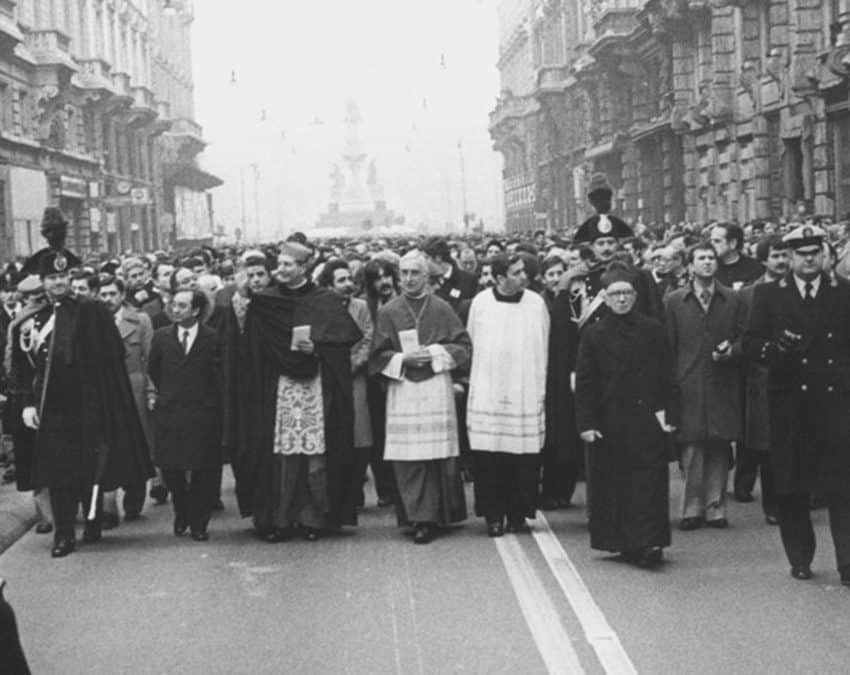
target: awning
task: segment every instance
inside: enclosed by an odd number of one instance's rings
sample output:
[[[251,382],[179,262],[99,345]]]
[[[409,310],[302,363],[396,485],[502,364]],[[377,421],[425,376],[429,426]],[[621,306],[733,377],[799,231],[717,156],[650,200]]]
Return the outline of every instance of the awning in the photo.
[[[216,176],[192,165],[167,165],[165,169],[165,179],[174,185],[178,185],[198,191],[202,191],[215,188],[223,185],[223,180]]]
[[[585,151],[585,160],[593,159],[608,155],[618,150],[616,139],[610,141],[594,146]]]

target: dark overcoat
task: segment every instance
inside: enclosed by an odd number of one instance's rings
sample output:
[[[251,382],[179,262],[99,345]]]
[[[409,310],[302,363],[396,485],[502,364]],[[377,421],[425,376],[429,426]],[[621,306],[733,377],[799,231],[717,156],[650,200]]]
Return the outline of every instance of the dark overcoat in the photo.
[[[770,451],[777,494],[795,494],[820,493],[850,496],[850,344],[850,283],[823,275],[813,307],[807,309],[792,277],[773,283],[756,286],[744,344],[748,356],[769,366],[768,397],[770,421]],[[781,351],[776,343],[786,329],[802,336],[799,346],[790,351]]]
[[[584,330],[579,346],[576,375],[576,420],[579,431],[596,429],[603,437],[587,447],[588,504],[591,545],[594,549],[624,552],[651,546],[670,545],[668,460],[664,435],[656,415],[657,410],[667,412],[671,390],[671,371],[670,354],[664,330],[660,322],[633,311],[626,316],[608,315]]]
[[[768,376],[768,367],[754,359],[747,359],[744,369],[744,408],[743,427],[741,440],[747,449],[764,451],[769,449]],[[737,293],[746,306],[748,317],[751,310],[756,284],[771,283],[768,279],[762,278],[755,283],[745,286]]]
[[[198,334],[187,355],[178,339],[178,325],[162,327],[154,332],[149,359],[149,374],[157,392],[153,415],[154,441],[154,462],[163,469],[182,470],[213,468],[222,463],[222,402],[219,341],[216,332],[203,325],[198,325]]]
[[[694,293],[692,285],[669,294],[665,300],[666,324],[674,361],[674,382],[679,418],[672,421],[678,429],[677,440],[682,443],[697,443],[709,441],[737,441],[741,432],[741,376],[742,350],[741,343],[746,321],[746,307],[735,292],[716,282],[715,291],[706,314]],[[732,359],[718,363],[712,360],[712,351],[726,339],[732,344]]]

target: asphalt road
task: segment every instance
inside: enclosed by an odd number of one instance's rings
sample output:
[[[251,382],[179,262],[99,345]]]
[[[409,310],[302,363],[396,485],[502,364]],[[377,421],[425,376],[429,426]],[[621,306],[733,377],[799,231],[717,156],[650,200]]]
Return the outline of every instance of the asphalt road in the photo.
[[[529,534],[490,540],[477,518],[449,531],[428,546],[415,546],[395,525],[392,510],[376,508],[370,492],[360,528],[311,543],[297,540],[272,546],[252,538],[248,522],[238,519],[229,482],[224,494],[227,510],[213,519],[207,544],[172,537],[170,506],[147,506],[144,519],[106,533],[102,543],[79,546],[77,553],[59,561],[49,558],[51,537],[29,533],[0,557],[0,574],[10,582],[7,595],[16,610],[25,648],[34,674],[115,673],[617,673],[850,673],[850,589],[839,586],[824,511],[815,512],[819,547],[812,582],[795,581],[789,576],[776,528],[764,525],[758,505],[731,504],[729,530],[676,531],[664,565],[658,571],[641,571],[589,549],[582,508],[547,513]],[[673,477],[673,512],[682,485]]]

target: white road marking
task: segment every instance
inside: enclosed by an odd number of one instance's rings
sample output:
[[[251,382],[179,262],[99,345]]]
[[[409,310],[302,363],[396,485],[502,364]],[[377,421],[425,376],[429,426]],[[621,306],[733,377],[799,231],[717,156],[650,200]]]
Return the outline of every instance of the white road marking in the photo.
[[[558,613],[533,567],[523,550],[515,535],[507,535],[494,540],[525,619],[549,673],[554,675],[581,674],[585,672],[573,647],[571,639],[563,627]]]
[[[606,673],[614,675],[636,675],[637,671],[615,632],[596,603],[572,562],[543,514],[539,513],[535,524],[532,528],[532,534],[553,574],[581,624],[587,639],[595,651],[600,662]]]

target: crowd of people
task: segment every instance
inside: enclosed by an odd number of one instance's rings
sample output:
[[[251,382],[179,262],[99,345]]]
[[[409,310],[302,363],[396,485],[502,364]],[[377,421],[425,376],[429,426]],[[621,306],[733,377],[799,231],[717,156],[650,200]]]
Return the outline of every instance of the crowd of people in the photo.
[[[662,228],[631,227],[611,212],[612,191],[601,176],[593,176],[588,197],[596,214],[562,238],[542,231],[520,236],[419,237],[405,240],[350,238],[311,243],[301,232],[275,244],[81,260],[65,247],[66,221],[56,208],[47,209],[42,227],[48,247],[7,267],[0,291],[0,332],[5,338],[3,431],[13,440],[17,488],[35,492],[43,532],[54,531],[53,557],[63,557],[76,549],[75,521],[82,506],[85,542],[141,514],[146,498],[174,505],[173,534],[206,541],[211,514],[221,503],[222,464],[231,464],[239,513],[252,519],[257,537],[273,544],[299,535],[310,542],[337,528],[355,525],[370,472],[380,507],[395,506],[399,526],[410,527],[416,544],[429,543],[444,526],[468,519],[464,482],[474,483],[474,509],[491,537],[526,531],[537,510],[570,509],[577,481],[584,480],[591,546],[643,567],[656,567],[671,541],[669,465],[678,466],[684,482],[678,529],[728,528],[727,488],[733,468],[732,495],[749,503],[758,477],[765,523],[779,526],[792,577],[810,579],[815,543],[809,508],[828,507],[840,580],[850,586],[850,286],[844,279],[843,228],[811,218],[780,224],[723,222]]]

